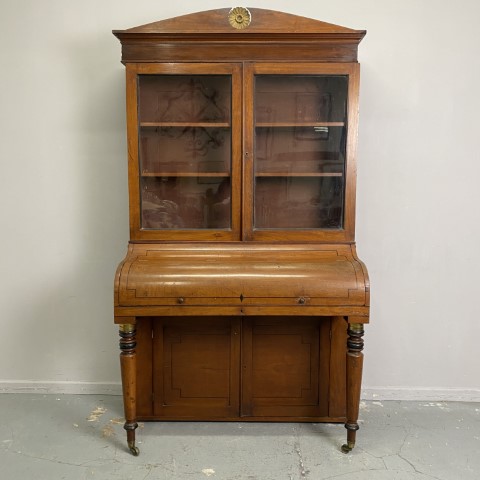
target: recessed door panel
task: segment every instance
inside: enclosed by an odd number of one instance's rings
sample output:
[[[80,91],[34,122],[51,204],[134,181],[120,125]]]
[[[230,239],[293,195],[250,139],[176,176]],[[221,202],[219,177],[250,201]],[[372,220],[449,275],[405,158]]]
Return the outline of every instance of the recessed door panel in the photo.
[[[154,325],[154,362],[153,379],[155,396],[154,409],[156,416],[197,418],[224,417],[238,416],[239,390],[239,348],[240,340],[238,320],[232,320],[228,318],[196,318],[172,318],[158,319]]]
[[[330,319],[287,317],[257,317],[244,320],[242,354],[243,389],[242,394],[242,416],[283,416],[287,417],[326,416],[328,412],[329,357],[330,353],[329,339]]]

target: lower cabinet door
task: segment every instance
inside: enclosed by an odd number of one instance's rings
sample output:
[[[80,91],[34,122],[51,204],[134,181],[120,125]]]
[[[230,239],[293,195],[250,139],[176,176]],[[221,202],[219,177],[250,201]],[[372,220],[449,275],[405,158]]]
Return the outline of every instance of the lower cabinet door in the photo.
[[[155,417],[216,419],[238,417],[239,408],[240,368],[240,319],[225,317],[172,317],[170,318],[156,318],[153,323],[153,411]]]
[[[259,417],[294,417],[298,419],[305,417],[327,417],[329,405],[330,325],[330,316],[322,320],[318,317],[256,317],[245,319],[243,324],[242,353],[242,392],[241,415]]]

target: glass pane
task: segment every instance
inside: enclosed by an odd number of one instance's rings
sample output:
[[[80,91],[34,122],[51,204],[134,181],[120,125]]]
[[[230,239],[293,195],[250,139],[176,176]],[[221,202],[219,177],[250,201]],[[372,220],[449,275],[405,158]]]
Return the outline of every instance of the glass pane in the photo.
[[[332,229],[342,228],[345,178],[347,80],[346,76],[319,75],[301,76],[257,75],[255,79],[255,197],[254,228],[311,229],[317,228]]]
[[[343,186],[341,177],[261,177],[256,179],[255,206],[255,228],[307,229],[318,228],[341,228],[343,212],[343,200],[341,195]]]
[[[231,76],[157,75],[141,75],[139,79],[139,149],[142,229],[231,229],[231,208],[230,204],[231,190]]]
[[[177,176],[165,177],[156,176],[143,179],[141,196],[142,208],[142,227],[150,229],[183,229],[230,228],[230,182],[228,177],[212,177],[208,176],[196,177],[181,177]]]
[[[231,85],[230,76],[184,75],[140,75],[139,80],[139,114],[140,122],[229,122],[231,106]]]
[[[185,126],[187,127],[145,127],[140,130],[140,138],[139,151],[141,163],[141,174],[170,173],[203,173],[210,172],[230,174],[230,154],[231,150],[230,129],[224,128]]]

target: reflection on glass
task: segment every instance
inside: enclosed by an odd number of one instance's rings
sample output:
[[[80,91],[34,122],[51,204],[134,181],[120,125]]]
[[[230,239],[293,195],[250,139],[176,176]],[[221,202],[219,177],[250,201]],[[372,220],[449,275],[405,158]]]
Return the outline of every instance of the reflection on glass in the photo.
[[[142,223],[144,228],[155,229],[191,229],[214,228],[230,228],[230,183],[229,178],[209,177],[154,177],[144,179],[142,191]]]
[[[288,229],[337,229],[342,228],[345,178],[347,76],[312,75],[308,76],[286,75],[257,75],[255,79],[255,197],[254,228],[271,229],[277,228]]]
[[[230,77],[226,76],[171,75],[141,75],[139,85],[139,110],[140,122],[229,122],[231,106],[231,86]]]
[[[139,147],[142,229],[227,229],[231,227],[231,182],[231,80],[229,76],[199,75],[141,75],[139,79]]]
[[[343,183],[341,177],[266,177],[256,179],[255,206],[255,227],[262,228],[302,229],[323,228],[341,228],[343,213],[343,201],[342,197]]]
[[[151,174],[165,172],[173,173],[180,172],[186,173],[191,172],[204,172],[230,173],[230,154],[231,150],[230,139],[230,130],[225,128],[221,129],[217,128],[191,127],[186,127],[166,127],[144,128],[140,131],[140,154],[142,174]]]

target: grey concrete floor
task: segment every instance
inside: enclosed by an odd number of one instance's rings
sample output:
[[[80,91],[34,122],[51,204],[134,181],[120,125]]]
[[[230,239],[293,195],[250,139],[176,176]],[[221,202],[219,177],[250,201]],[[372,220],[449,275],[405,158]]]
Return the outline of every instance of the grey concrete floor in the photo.
[[[122,416],[122,399],[116,396],[15,394],[0,394],[0,478],[4,480],[110,479],[159,480],[181,479],[270,480],[388,480],[480,480],[480,404],[466,403],[408,402],[361,402],[361,425],[355,450],[346,456],[338,449],[345,439],[345,430],[342,425],[320,424],[229,423],[144,423],[137,430],[137,443],[141,450],[140,457],[134,457],[127,451]]]

